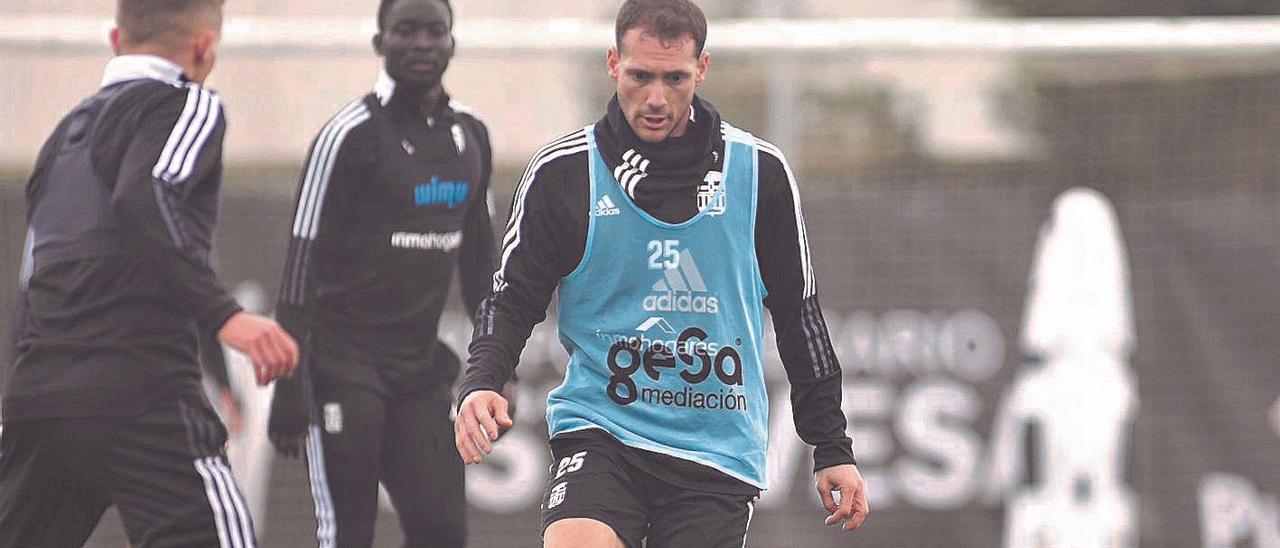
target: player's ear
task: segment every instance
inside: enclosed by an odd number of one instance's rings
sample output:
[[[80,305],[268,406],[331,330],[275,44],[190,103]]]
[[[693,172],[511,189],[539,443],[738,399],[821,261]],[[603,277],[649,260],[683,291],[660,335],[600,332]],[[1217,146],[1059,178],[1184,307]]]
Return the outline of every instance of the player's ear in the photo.
[[[120,29],[117,27],[112,27],[109,32],[109,42],[115,55],[121,55],[121,45],[120,41],[121,37]]]
[[[703,52],[697,63],[697,76],[695,79],[695,85],[701,85],[705,79],[709,68],[710,58],[710,54],[707,52]]]
[[[202,83],[212,70],[216,60],[216,49],[218,45],[219,35],[217,31],[205,29],[199,32],[191,46],[192,60],[196,74],[190,74],[196,81]]]
[[[383,40],[382,31],[380,30],[373,35],[371,41],[373,48],[375,52],[378,56],[384,56],[383,47]]]
[[[610,47],[607,53],[606,63],[609,75],[616,82],[619,78],[620,53],[616,47]]]
[[[193,53],[196,61],[202,64],[210,62],[214,57],[217,44],[217,33],[211,30],[204,30],[199,32],[193,44]]]

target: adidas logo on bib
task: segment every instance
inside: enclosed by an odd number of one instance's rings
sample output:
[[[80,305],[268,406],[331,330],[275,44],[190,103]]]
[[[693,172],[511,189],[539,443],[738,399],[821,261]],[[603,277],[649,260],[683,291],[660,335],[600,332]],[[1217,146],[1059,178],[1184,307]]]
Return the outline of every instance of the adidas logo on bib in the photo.
[[[606,195],[596,202],[595,216],[598,217],[615,216],[621,213],[619,208],[614,203],[608,195]]]
[[[653,294],[645,297],[643,303],[644,310],[651,312],[686,312],[712,314],[718,314],[718,297],[711,295],[706,295],[709,291],[692,256],[690,251],[686,249],[680,252],[677,268],[663,270],[663,277],[652,286]]]

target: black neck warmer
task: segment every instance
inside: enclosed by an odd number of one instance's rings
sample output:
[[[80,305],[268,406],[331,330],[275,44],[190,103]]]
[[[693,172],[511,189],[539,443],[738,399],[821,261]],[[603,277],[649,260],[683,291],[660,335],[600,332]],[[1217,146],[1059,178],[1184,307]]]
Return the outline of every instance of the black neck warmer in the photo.
[[[703,182],[708,171],[720,169],[724,145],[721,130],[721,117],[712,104],[695,95],[692,116],[684,135],[667,139],[659,143],[648,143],[638,138],[625,118],[615,95],[609,102],[606,115],[596,124],[595,135],[602,157],[624,190],[641,209],[666,222],[678,223],[695,216],[697,187]]]

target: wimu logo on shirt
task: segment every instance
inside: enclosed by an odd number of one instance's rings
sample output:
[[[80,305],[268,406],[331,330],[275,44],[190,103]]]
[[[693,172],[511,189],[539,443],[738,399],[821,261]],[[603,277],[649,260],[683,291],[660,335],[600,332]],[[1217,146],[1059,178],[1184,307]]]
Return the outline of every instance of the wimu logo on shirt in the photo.
[[[429,182],[417,185],[414,189],[414,203],[419,207],[445,204],[451,210],[466,202],[470,191],[470,185],[468,181],[454,180],[442,180],[433,175]]]

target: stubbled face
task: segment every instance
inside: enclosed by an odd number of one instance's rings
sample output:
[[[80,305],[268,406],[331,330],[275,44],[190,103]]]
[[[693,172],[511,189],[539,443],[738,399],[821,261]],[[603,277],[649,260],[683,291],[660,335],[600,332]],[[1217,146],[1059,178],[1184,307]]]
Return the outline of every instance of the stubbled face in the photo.
[[[440,0],[399,0],[388,9],[383,24],[383,30],[373,37],[376,52],[383,57],[386,72],[400,84],[411,87],[433,87],[440,84],[443,75],[454,53],[454,42],[451,30],[451,22],[448,8]]]
[[[616,83],[619,103],[628,123],[639,138],[647,142],[654,143],[683,135],[688,125],[690,108],[696,90],[705,78],[709,62],[709,54],[696,55],[696,43],[689,34],[678,39],[665,41],[645,28],[631,28],[622,37],[621,50],[613,49],[609,51],[607,63],[610,75]]]

